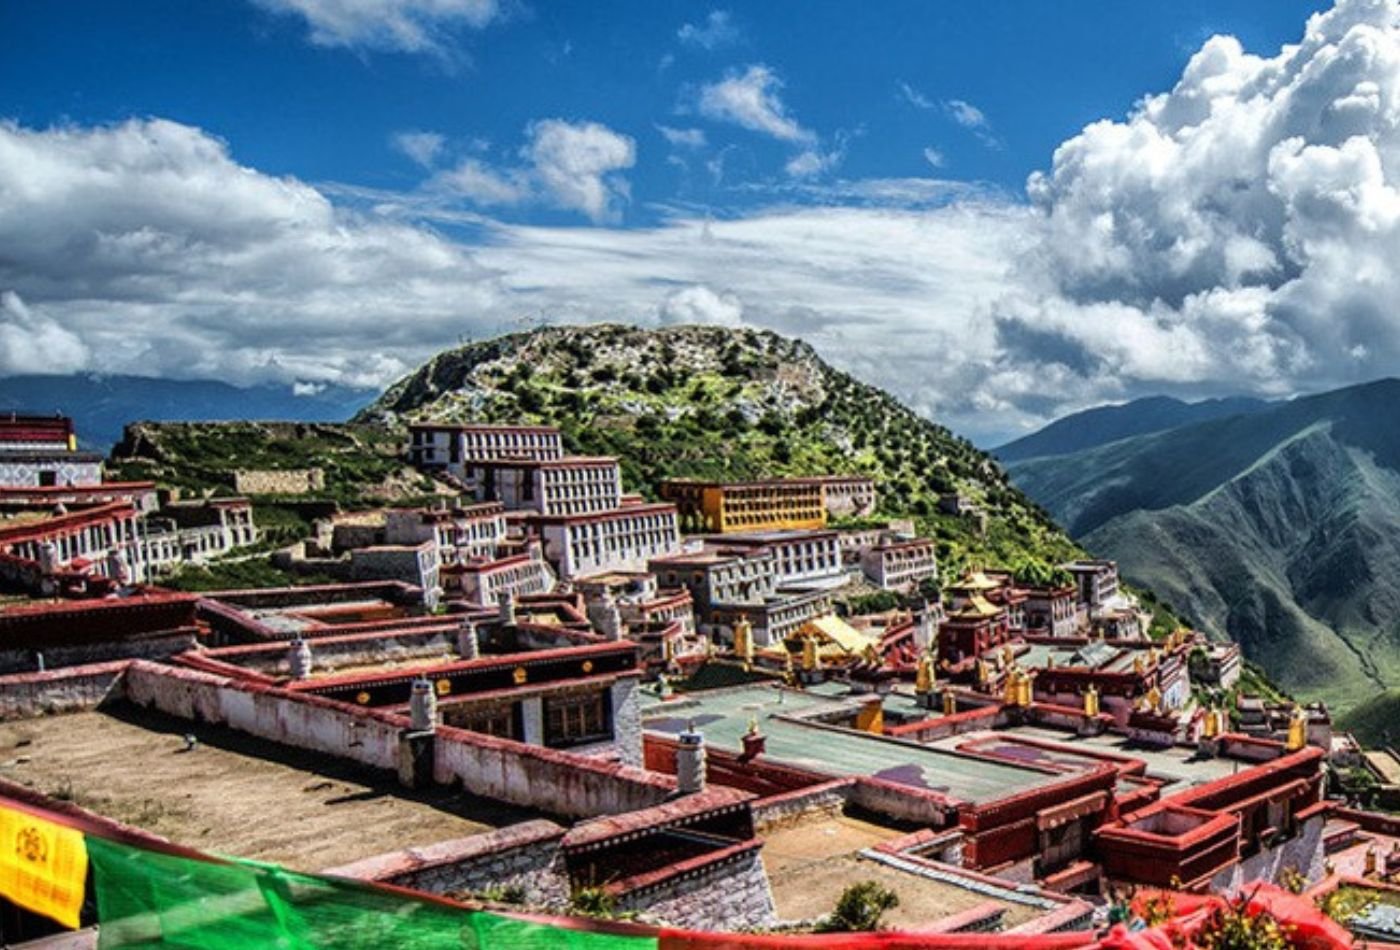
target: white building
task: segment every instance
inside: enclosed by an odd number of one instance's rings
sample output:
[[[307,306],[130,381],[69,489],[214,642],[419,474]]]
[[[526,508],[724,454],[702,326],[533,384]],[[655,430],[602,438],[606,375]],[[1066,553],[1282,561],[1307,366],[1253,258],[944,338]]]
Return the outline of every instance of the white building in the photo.
[[[465,467],[467,483],[472,486],[478,501],[497,501],[509,510],[530,510],[545,515],[572,515],[602,512],[618,508],[622,502],[621,476],[617,460],[611,457],[580,457],[544,461],[498,461],[470,463]]]
[[[478,424],[459,425],[445,424],[410,424],[411,439],[409,453],[411,463],[417,467],[429,470],[445,470],[460,478],[465,478],[464,464],[475,461],[514,459],[545,460],[562,458],[563,450],[558,430],[552,427],[532,426],[505,426]]]
[[[543,541],[545,559],[555,566],[561,579],[611,571],[644,569],[649,559],[678,551],[681,546],[677,512],[673,504],[633,504],[607,511],[588,514],[530,516],[525,522]]]

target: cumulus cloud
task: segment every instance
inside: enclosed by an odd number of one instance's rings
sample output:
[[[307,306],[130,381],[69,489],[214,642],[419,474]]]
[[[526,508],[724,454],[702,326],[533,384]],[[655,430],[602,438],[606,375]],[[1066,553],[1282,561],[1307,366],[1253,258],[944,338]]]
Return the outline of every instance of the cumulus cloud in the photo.
[[[402,131],[391,136],[391,144],[399,151],[421,166],[431,168],[445,146],[445,137],[440,133],[419,131]]]
[[[571,123],[557,118],[533,122],[526,130],[526,143],[519,153],[524,165],[496,168],[476,158],[465,158],[454,167],[440,172],[429,181],[428,190],[455,195],[483,207],[515,206],[533,201],[584,214],[595,223],[616,220],[631,191],[622,172],[636,164],[635,140],[594,122]]]
[[[715,10],[710,12],[701,24],[684,23],[677,32],[677,38],[684,44],[704,49],[710,51],[736,43],[741,36],[728,11]]]
[[[426,339],[455,340],[462,312],[491,307],[500,295],[493,276],[461,247],[421,228],[356,215],[336,207],[317,190],[294,179],[268,176],[234,162],[225,144],[198,129],[160,119],[94,128],[63,127],[38,131],[0,123],[0,288],[9,288],[4,309],[4,372],[63,372],[86,365],[114,372],[253,381],[336,381],[351,385],[380,385],[408,367]]]
[[[658,309],[658,322],[664,325],[699,324],[740,326],[743,309],[737,297],[730,294],[720,294],[703,285],[693,285],[673,292],[662,301]]]
[[[59,374],[72,372],[88,367],[90,351],[79,337],[49,318],[31,311],[17,293],[6,291],[0,294],[0,374]]]
[[[813,133],[803,127],[789,114],[781,98],[782,81],[769,67],[756,63],[741,72],[732,72],[723,79],[700,88],[697,105],[701,114],[715,121],[731,123],[786,142],[803,144],[815,141]]]
[[[500,8],[496,0],[253,0],[259,5],[275,13],[300,17],[308,24],[310,41],[319,46],[360,48],[419,53],[423,52],[442,53],[447,49],[447,38],[452,27],[483,28],[500,14]]]
[[[1012,344],[1030,327],[1059,341],[1037,359],[1035,347],[1008,346],[1008,359],[1036,366],[1058,364],[1100,387],[1110,375],[1132,390],[1171,385],[1280,392],[1337,385],[1400,369],[1400,209],[1400,7],[1384,0],[1344,0],[1332,10],[1309,19],[1303,39],[1271,57],[1249,54],[1234,37],[1214,36],[1193,56],[1173,90],[1146,98],[1124,121],[1098,121],[1058,148],[1051,168],[1027,185],[1042,235],[1029,262],[1042,293],[1036,301],[1006,301],[1001,308],[1002,335]]]

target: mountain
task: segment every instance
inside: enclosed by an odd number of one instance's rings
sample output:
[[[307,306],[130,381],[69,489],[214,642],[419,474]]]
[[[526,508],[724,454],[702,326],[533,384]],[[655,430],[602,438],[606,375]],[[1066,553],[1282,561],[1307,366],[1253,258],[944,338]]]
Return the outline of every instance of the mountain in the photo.
[[[1400,747],[1400,690],[1393,690],[1386,693],[1377,694],[1368,698],[1343,716],[1338,724],[1341,729],[1352,733],[1367,747]]]
[[[1065,454],[1010,463],[1013,481],[1054,514],[1089,550],[1118,560],[1126,576],[1151,588],[1204,630],[1232,638],[1277,681],[1304,698],[1321,697],[1344,711],[1384,688],[1400,686],[1400,412],[1400,381],[1390,379],[1268,406],[1251,413],[1189,424]]]
[[[396,384],[355,420],[395,426],[411,421],[518,421],[559,426],[569,451],[619,456],[626,486],[653,496],[659,479],[670,476],[729,478],[859,472],[877,479],[884,513],[914,516],[922,529],[938,537],[944,566],[953,569],[972,561],[1011,563],[1030,557],[1051,561],[1074,555],[1077,549],[1041,510],[1008,483],[1002,468],[968,441],[915,414],[887,394],[828,366],[805,343],[754,330],[687,326],[652,330],[607,325],[582,327],[551,327],[472,344],[438,355]],[[954,491],[974,501],[986,515],[985,533],[978,519],[938,513],[937,497]]]
[[[59,413],[73,417],[82,445],[103,451],[121,438],[124,424],[138,420],[165,420],[170,421],[264,419],[310,422],[333,422],[345,420],[376,397],[373,391],[326,385],[300,395],[287,385],[265,385],[243,388],[212,380],[183,381],[130,376],[72,375],[63,376],[33,375],[0,378],[0,411],[44,414]]]
[[[1042,456],[1065,455],[1134,436],[1229,416],[1256,412],[1268,407],[1270,402],[1243,397],[1204,400],[1192,403],[1165,396],[1152,396],[1122,404],[1097,407],[1063,417],[1035,432],[992,450],[992,454],[1005,464]]]

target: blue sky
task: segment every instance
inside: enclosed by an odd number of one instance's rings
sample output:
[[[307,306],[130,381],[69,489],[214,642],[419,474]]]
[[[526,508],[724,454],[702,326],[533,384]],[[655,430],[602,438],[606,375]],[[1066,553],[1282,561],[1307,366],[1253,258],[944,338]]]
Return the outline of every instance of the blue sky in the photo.
[[[697,113],[694,91],[758,63],[773,71],[787,113],[827,149],[845,151],[833,175],[844,179],[930,177],[986,183],[1019,195],[1030,172],[1046,167],[1055,147],[1092,120],[1123,115],[1146,91],[1168,89],[1195,48],[1214,32],[1234,33],[1251,49],[1293,41],[1318,2],[1122,2],[1118,0],[961,4],[908,1],[878,4],[770,2],[721,7],[689,2],[540,3],[506,7],[486,26],[444,23],[435,50],[405,51],[371,41],[335,46],[315,45],[306,19],[239,0],[25,1],[0,5],[0,33],[8,37],[0,64],[0,113],[31,128],[66,122],[89,125],[153,115],[200,127],[232,143],[237,159],[270,174],[380,188],[408,188],[424,177],[424,169],[390,144],[398,131],[428,131],[445,136],[443,157],[467,155],[512,161],[530,123],[546,117],[594,121],[635,139],[637,156],[620,224],[653,223],[658,205],[695,204],[726,212],[760,205],[786,194],[784,165],[801,147]],[[577,216],[534,204],[496,212],[512,220],[565,222]],[[702,130],[704,149],[672,148],[658,127]],[[983,126],[959,124],[955,103],[965,103],[986,118]],[[704,165],[724,153],[720,182]],[[930,148],[942,159],[936,168],[925,157]]]
[[[0,374],[115,370],[167,376],[383,386],[441,347],[539,322],[719,323],[763,327],[807,339],[831,361],[986,443],[1081,407],[1152,393],[1286,395],[1400,372],[1400,274],[1400,4],[1395,0],[1184,2],[554,3],[519,0],[201,0],[195,2],[12,0],[0,6]]]

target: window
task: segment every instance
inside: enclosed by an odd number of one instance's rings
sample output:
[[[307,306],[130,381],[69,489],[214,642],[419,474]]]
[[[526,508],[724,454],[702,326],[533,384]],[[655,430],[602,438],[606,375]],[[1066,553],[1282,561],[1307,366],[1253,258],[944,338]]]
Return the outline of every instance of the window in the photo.
[[[609,712],[608,691],[601,691],[596,693],[545,698],[544,703],[545,731],[545,746],[558,748],[612,739]]]
[[[519,727],[520,715],[518,703],[511,706],[474,710],[449,723],[462,729],[507,739],[521,739],[521,731]]]

